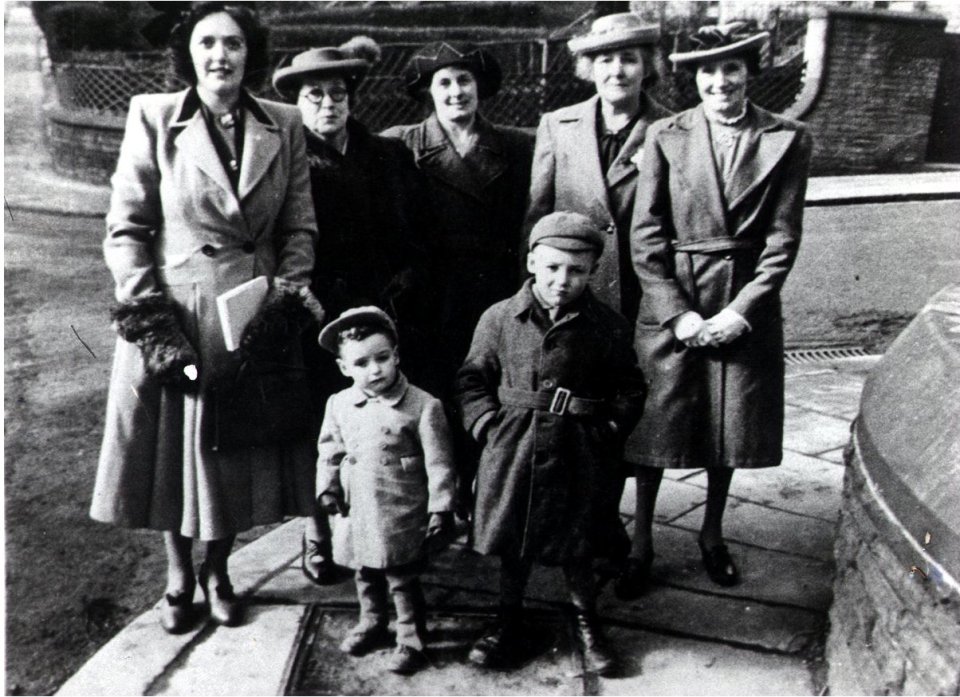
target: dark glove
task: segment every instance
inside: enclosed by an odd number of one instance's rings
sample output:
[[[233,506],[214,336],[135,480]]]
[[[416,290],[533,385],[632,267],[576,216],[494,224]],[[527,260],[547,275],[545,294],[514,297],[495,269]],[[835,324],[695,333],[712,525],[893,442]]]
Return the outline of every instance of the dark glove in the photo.
[[[436,512],[430,513],[425,542],[425,546],[428,553],[438,553],[448,546],[453,540],[456,533],[456,529],[453,512]]]
[[[240,339],[240,350],[249,358],[278,361],[285,359],[285,354],[291,344],[313,320],[322,323],[325,313],[319,302],[305,286],[298,286],[280,278],[274,278],[271,288],[256,314],[249,322]]]
[[[161,292],[148,294],[117,305],[111,311],[113,326],[121,338],[138,346],[143,357],[146,373],[163,384],[187,392],[195,392],[199,386],[198,378],[200,366],[199,356],[184,333],[177,317],[175,304]]]
[[[319,496],[318,501],[320,508],[329,515],[335,515],[339,514],[345,518],[349,512],[349,508],[341,496],[330,492],[325,492]]]

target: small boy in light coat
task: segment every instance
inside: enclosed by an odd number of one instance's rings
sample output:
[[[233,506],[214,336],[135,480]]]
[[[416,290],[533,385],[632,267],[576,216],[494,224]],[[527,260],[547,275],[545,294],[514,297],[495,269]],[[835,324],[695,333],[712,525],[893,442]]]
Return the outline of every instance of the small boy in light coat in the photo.
[[[588,217],[573,212],[556,212],[543,217],[531,230],[527,265],[534,278],[526,282],[516,295],[489,308],[479,320],[468,357],[458,373],[457,396],[466,429],[484,446],[477,475],[473,546],[481,553],[500,556],[500,613],[496,625],[473,646],[469,660],[483,666],[502,667],[515,661],[520,646],[522,598],[533,563],[562,566],[576,615],[577,636],[589,669],[604,675],[614,670],[614,662],[597,625],[592,560],[619,520],[607,494],[618,471],[623,441],[641,415],[645,390],[643,376],[636,363],[628,321],[592,296],[588,285],[604,245],[604,235]]]
[[[341,650],[352,655],[363,655],[385,642],[388,619],[387,589],[392,596],[397,614],[395,629],[397,645],[389,669],[405,675],[416,671],[426,663],[423,647],[425,620],[425,604],[419,578],[427,542],[443,540],[453,530],[454,470],[450,433],[440,400],[407,382],[399,367],[396,325],[386,313],[372,306],[348,310],[324,328],[318,339],[321,346],[335,355],[342,374],[352,379],[354,385],[329,397],[319,438],[318,483],[319,504],[329,513],[345,516],[337,524],[347,524],[348,535],[336,541],[335,559],[354,569],[360,608],[360,620],[341,644]]]

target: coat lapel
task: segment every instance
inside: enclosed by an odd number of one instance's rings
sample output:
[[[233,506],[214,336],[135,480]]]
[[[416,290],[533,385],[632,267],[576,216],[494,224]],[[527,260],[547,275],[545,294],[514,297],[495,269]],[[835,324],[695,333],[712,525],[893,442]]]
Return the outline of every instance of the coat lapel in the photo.
[[[606,183],[599,156],[599,145],[596,132],[596,113],[599,97],[595,96],[578,105],[574,113],[560,119],[560,123],[569,123],[574,132],[569,141],[573,150],[571,161],[577,163],[580,168],[579,174],[574,175],[584,180],[598,207],[598,220],[609,219],[612,214]]]
[[[661,132],[662,147],[672,166],[678,169],[681,176],[693,192],[696,192],[696,200],[714,220],[718,229],[727,231],[727,224],[723,201],[713,157],[707,122],[700,106],[677,118],[675,128],[665,130]]]
[[[487,182],[483,182],[483,177],[496,177],[502,170],[498,171],[492,163],[478,167],[469,165],[457,152],[444,133],[435,114],[431,114],[422,124],[420,130],[421,146],[417,155],[417,164],[426,173],[447,183],[463,193],[484,203],[489,203],[482,189]],[[486,147],[476,160],[481,163],[487,157],[494,161],[498,156],[489,149],[490,140],[488,137]]]
[[[620,152],[606,174],[606,188],[611,189],[619,184],[622,180],[638,171],[638,153],[642,152],[641,148],[644,144],[647,128],[658,116],[652,112],[650,101],[642,94],[641,108],[643,112],[624,144]]]
[[[238,189],[238,195],[241,201],[249,195],[266,173],[280,149],[281,143],[278,127],[251,97],[246,103],[248,111],[245,121],[242,159]]]
[[[768,113],[751,105],[756,121],[757,135],[751,139],[732,176],[727,189],[727,197],[730,212],[742,202],[762,183],[785,154],[795,138],[796,131],[778,130],[778,121]]]
[[[215,182],[233,196],[233,188],[216,151],[199,106],[199,97],[191,90],[186,90],[183,95],[175,112],[177,116],[171,124],[171,130],[183,129],[174,139],[175,146],[182,157],[196,166]]]

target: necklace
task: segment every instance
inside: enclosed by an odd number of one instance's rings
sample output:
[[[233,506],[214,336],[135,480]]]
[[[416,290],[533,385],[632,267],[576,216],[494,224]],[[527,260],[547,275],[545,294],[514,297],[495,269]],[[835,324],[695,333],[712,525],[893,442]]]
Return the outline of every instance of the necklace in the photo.
[[[739,114],[733,117],[726,117],[716,114],[712,114],[707,117],[714,122],[726,126],[734,126],[743,121],[747,113],[747,106],[745,102],[743,108]]]

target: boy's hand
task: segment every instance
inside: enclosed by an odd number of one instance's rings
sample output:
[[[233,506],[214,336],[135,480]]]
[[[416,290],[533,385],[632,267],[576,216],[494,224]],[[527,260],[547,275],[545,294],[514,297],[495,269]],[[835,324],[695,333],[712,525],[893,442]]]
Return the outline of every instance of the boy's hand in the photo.
[[[335,494],[329,492],[325,492],[319,496],[319,504],[321,509],[329,515],[334,515],[339,514],[345,517],[348,515],[349,510],[342,498]]]
[[[455,531],[455,526],[452,512],[435,512],[430,514],[428,522],[425,544],[428,552],[433,553],[439,552],[451,542]]]

